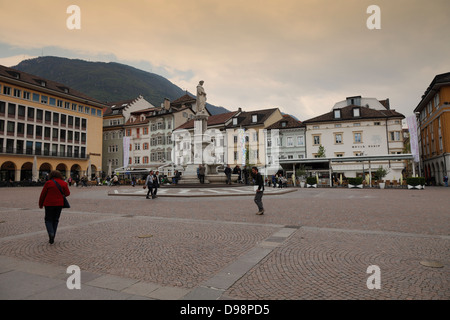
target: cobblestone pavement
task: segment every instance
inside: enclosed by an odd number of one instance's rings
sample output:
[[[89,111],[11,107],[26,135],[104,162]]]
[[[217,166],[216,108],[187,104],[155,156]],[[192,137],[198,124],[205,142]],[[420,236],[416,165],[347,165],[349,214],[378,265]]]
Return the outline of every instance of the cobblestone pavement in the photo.
[[[71,188],[70,209],[65,209],[61,217],[57,236],[54,245],[48,244],[43,218],[44,214],[37,206],[41,188],[0,188],[0,299],[49,299],[54,297],[72,299],[103,299],[107,291],[110,299],[237,299],[300,300],[349,299],[414,300],[433,299],[446,300],[450,298],[450,188],[430,187],[424,190],[368,189],[290,189],[288,193],[268,189],[263,198],[266,214],[257,216],[251,188],[247,196],[243,191],[207,190],[160,189],[160,198],[146,200],[143,191],[122,185],[116,193],[122,196],[108,195],[116,189],[108,187]],[[64,280],[69,276],[63,272],[71,265],[78,265],[82,272],[83,288],[72,294],[65,288],[36,292],[25,286],[32,274],[50,280]],[[368,281],[381,284],[380,289],[368,289]],[[423,265],[427,260],[441,265],[435,268]],[[368,272],[369,266],[378,266],[379,273]],[[21,283],[23,290],[11,288],[12,281],[16,287]]]

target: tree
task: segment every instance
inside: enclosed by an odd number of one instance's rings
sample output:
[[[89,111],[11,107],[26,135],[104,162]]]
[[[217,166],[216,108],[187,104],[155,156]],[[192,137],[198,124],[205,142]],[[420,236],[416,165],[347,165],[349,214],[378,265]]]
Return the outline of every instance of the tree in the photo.
[[[325,149],[321,144],[318,149],[318,152],[316,157],[319,158],[324,158],[326,157],[326,153]]]

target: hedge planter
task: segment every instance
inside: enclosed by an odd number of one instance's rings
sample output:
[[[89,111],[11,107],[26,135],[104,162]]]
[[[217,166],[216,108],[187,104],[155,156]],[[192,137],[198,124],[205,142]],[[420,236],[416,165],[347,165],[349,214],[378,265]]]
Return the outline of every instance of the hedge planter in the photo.
[[[348,188],[363,188],[363,183],[362,185],[363,179],[362,177],[357,177],[355,178],[349,178],[348,181]]]
[[[307,177],[306,182],[307,189],[308,188],[317,188],[317,179],[314,177]]]
[[[407,178],[407,183],[408,189],[424,189],[425,187],[425,178],[423,177],[411,177]]]

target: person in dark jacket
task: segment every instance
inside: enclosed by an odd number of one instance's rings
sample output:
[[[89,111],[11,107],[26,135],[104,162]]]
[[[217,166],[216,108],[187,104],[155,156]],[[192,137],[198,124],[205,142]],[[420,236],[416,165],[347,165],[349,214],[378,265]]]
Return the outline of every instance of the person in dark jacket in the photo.
[[[231,184],[229,185],[233,184],[231,182],[231,177],[232,171],[229,164],[228,164],[224,171],[224,172],[226,176],[226,184]]]
[[[62,209],[64,204],[63,192],[66,197],[70,195],[70,191],[67,184],[63,179],[61,172],[55,170],[50,172],[48,181],[44,185],[40,195],[39,202],[39,209],[45,207],[45,225],[48,233],[49,239],[49,243],[53,245]],[[62,192],[61,192],[57,185],[58,183],[61,188]]]
[[[264,213],[264,209],[263,205],[262,200],[264,189],[264,181],[261,175],[258,171],[258,167],[252,167],[252,173],[253,177],[255,180],[255,187],[258,186],[255,196],[254,201],[258,207],[259,211],[255,214],[259,215],[263,215]]]

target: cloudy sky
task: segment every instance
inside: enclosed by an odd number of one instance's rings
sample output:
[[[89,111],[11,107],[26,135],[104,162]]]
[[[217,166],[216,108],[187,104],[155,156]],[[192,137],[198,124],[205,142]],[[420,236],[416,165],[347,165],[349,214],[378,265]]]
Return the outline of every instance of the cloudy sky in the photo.
[[[209,103],[232,110],[241,107],[247,111],[278,106],[281,111],[292,114],[302,121],[330,111],[334,104],[350,96],[359,95],[381,99],[389,98],[393,108],[407,116],[412,115],[422,95],[436,74],[450,72],[450,0],[182,0],[39,0],[0,0],[0,64],[8,66],[15,65],[22,60],[43,55],[85,59],[90,61],[119,62],[162,75],[183,89],[193,92],[199,80],[204,80]],[[81,10],[80,29],[69,30],[67,23],[71,16],[66,9],[75,3]],[[376,22],[374,12],[366,12],[371,4],[380,7],[380,29],[370,30],[366,21]]]

